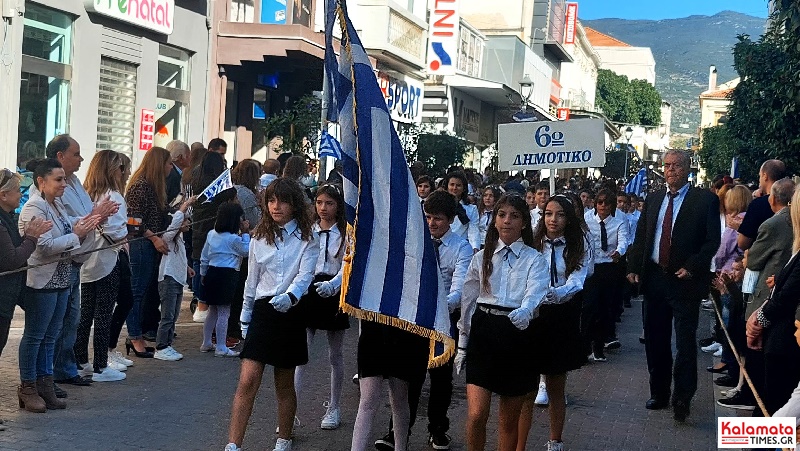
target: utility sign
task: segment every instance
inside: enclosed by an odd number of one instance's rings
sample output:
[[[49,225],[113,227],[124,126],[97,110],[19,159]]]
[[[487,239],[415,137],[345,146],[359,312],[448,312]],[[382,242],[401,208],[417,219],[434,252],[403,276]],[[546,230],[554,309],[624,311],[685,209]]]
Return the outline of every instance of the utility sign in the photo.
[[[499,170],[504,171],[533,170],[571,168],[602,167],[605,165],[604,126],[602,119],[574,119],[569,121],[531,122],[504,124],[498,125],[498,144]]]
[[[458,8],[458,0],[429,0],[431,7],[429,14],[429,40],[427,56],[428,73],[432,75],[455,75],[456,61],[458,51],[459,29],[460,18]]]

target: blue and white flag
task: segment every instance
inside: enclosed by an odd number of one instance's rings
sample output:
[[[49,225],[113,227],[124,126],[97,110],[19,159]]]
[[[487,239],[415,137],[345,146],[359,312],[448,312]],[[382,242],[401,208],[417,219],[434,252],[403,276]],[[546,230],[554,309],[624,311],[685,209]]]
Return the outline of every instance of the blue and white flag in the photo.
[[[349,18],[343,1],[332,1],[326,18],[339,18],[342,34],[339,66],[325,68],[333,75],[342,146],[343,184],[350,245],[346,256],[340,305],[343,311],[358,318],[393,326],[431,339],[430,367],[445,364],[454,353],[454,341],[450,335],[450,322],[445,293],[428,227],[420,208],[417,193],[398,137],[369,59]],[[327,45],[327,56],[334,54],[332,46]]]
[[[233,187],[230,173],[230,169],[227,169],[219,176],[200,193],[200,197],[205,195],[206,199],[203,203],[209,202],[218,194],[225,190]]]
[[[625,188],[625,192],[629,194],[634,194],[638,196],[642,195],[646,189],[647,185],[647,172],[645,168],[641,168],[633,178],[626,184]]]
[[[731,166],[730,173],[731,178],[735,179],[739,178],[738,159],[737,157],[733,157],[731,162]]]
[[[342,160],[342,149],[341,145],[333,136],[329,134],[327,130],[322,130],[321,135],[319,142],[319,157],[328,156],[332,157],[338,160]]]

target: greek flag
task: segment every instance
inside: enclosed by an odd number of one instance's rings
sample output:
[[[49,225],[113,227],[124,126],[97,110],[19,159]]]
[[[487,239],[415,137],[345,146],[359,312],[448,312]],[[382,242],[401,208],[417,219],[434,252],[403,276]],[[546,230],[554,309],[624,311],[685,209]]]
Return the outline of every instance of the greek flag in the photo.
[[[332,33],[332,21],[338,17],[342,31],[339,67],[334,66],[333,49],[330,43],[326,49],[326,70],[334,82],[335,98],[328,105],[337,105],[342,144],[343,184],[348,226],[349,248],[346,256],[340,305],[343,311],[358,318],[393,326],[431,339],[430,367],[446,363],[454,351],[454,342],[450,335],[450,324],[445,294],[429,230],[420,209],[415,187],[398,137],[372,67],[354,27],[349,19],[344,1],[338,0],[328,2],[326,33]]]
[[[645,168],[641,168],[633,178],[626,184],[625,188],[625,192],[631,194],[641,195],[645,191],[647,184],[647,172]]]
[[[322,130],[321,135],[319,142],[319,157],[328,156],[332,157],[338,160],[342,160],[342,150],[341,145],[333,136],[329,134],[327,130]]]
[[[731,162],[731,166],[730,173],[731,178],[735,179],[739,178],[738,162],[738,158],[737,157],[733,157]]]
[[[200,193],[200,196],[204,196],[207,198],[203,203],[209,202],[218,194],[225,190],[233,187],[230,173],[230,169],[227,169],[214,180],[211,184]]]

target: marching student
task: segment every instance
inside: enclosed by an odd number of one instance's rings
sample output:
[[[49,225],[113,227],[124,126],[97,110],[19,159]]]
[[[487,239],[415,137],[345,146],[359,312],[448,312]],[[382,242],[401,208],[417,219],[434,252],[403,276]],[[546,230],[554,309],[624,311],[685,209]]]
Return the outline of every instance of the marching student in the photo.
[[[197,197],[190,197],[182,203],[177,211],[172,214],[172,220],[162,238],[170,251],[162,257],[159,267],[158,278],[158,290],[161,302],[161,316],[156,337],[156,350],[153,357],[158,360],[175,361],[182,359],[183,355],[175,350],[172,345],[174,339],[175,325],[179,316],[184,287],[187,283],[194,275],[194,271],[188,261],[183,234],[190,229],[190,220],[186,215],[187,210],[195,201]]]
[[[457,213],[457,217],[453,219],[451,226],[451,230],[456,234],[468,240],[475,253],[481,248],[477,206],[471,204],[467,191],[468,182],[464,173],[459,171],[455,171],[447,174],[444,180],[445,189],[459,201],[459,207]]]
[[[568,372],[580,368],[586,360],[580,335],[581,293],[589,268],[588,244],[572,200],[563,195],[556,195],[547,202],[544,210],[543,225],[534,236],[534,247],[547,258],[550,275],[546,298],[539,310],[539,315],[530,326],[536,337],[534,343],[539,369],[546,385],[540,384],[539,396],[544,388],[544,396],[551,395],[548,405],[550,420],[550,436],[546,446],[549,451],[559,451],[563,450],[562,435],[564,426],[566,405],[564,391]],[[519,423],[517,451],[524,451],[532,420],[535,393],[531,392],[526,397]]]
[[[526,194],[526,203],[530,209],[531,219],[531,224],[533,229],[533,233],[535,233],[537,229],[544,212],[545,205],[550,196],[549,180],[543,180],[528,188]]]
[[[432,193],[433,188],[433,183],[430,177],[426,175],[423,175],[418,177],[416,181],[416,185],[417,193],[420,199],[420,203],[424,204],[425,199]]]
[[[329,349],[329,360],[331,368],[330,383],[330,399],[326,404],[327,410],[321,421],[321,429],[331,430],[340,427],[340,412],[339,405],[344,375],[343,349],[344,332],[350,327],[348,315],[339,309],[339,293],[342,282],[342,263],[345,251],[345,243],[347,223],[344,214],[344,201],[341,188],[336,185],[327,184],[318,188],[315,199],[315,208],[318,219],[313,229],[319,236],[320,251],[314,274],[313,286],[301,300],[301,307],[305,317],[307,343],[310,348],[317,330],[326,330]],[[296,368],[294,378],[296,394],[299,400],[305,364]]]
[[[441,191],[436,191],[425,200],[424,209],[437,257],[439,268],[447,295],[447,299],[451,322],[451,335],[457,339],[457,324],[461,311],[461,292],[469,265],[473,255],[472,248],[466,240],[451,231],[450,224],[456,216],[457,204],[453,196]],[[452,400],[453,380],[453,357],[450,361],[439,367],[429,369],[430,383],[428,406],[428,419],[429,445],[435,450],[448,450],[451,438],[447,434],[450,424],[447,414]],[[424,378],[409,385],[410,422],[409,429],[413,428]],[[387,435],[375,442],[375,447],[380,450],[394,450],[394,433],[390,422],[390,429]]]
[[[489,416],[492,393],[500,396],[499,412],[498,447],[499,451],[515,451],[517,446],[518,423],[525,397],[537,386],[539,370],[529,325],[546,294],[549,275],[546,258],[533,247],[530,212],[523,198],[515,195],[500,198],[494,209],[495,220],[488,229],[485,248],[473,256],[462,292],[462,314],[458,325],[460,331],[458,349],[455,361],[457,372],[466,367],[468,413],[467,424],[467,449],[473,451],[485,449],[486,425]]]
[[[215,350],[214,355],[220,357],[234,357],[240,354],[228,348],[226,343],[227,327],[232,300],[239,278],[239,270],[242,259],[248,256],[250,243],[249,222],[244,219],[244,212],[240,203],[228,202],[221,205],[218,211],[214,229],[209,232],[201,254],[201,280],[204,286],[204,301],[210,307],[204,325],[203,342],[200,348],[201,353]],[[216,328],[216,349],[212,344],[212,334]]]
[[[481,248],[483,248],[485,244],[486,233],[492,220],[492,213],[497,200],[502,196],[503,192],[499,186],[489,186],[484,189],[478,206],[479,214],[479,227],[481,242]]]
[[[263,202],[266,207],[261,221],[254,231],[249,253],[248,277],[245,288],[245,300],[240,318],[245,342],[240,356],[242,360],[239,382],[233,402],[227,451],[235,451],[240,449],[266,364],[274,367],[274,379],[278,410],[279,435],[275,446],[275,451],[290,451],[292,446],[291,436],[296,410],[296,395],[293,381],[295,368],[309,362],[304,320],[299,309],[295,309],[299,300],[307,291],[313,279],[319,255],[319,244],[313,230],[313,220],[307,207],[305,194],[302,187],[293,179],[279,178],[270,183],[263,193]]]

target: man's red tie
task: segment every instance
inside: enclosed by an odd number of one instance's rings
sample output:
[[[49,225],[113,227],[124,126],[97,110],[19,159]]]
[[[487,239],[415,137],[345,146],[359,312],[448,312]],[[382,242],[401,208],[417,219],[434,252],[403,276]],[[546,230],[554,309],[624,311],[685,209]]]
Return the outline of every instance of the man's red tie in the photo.
[[[673,194],[668,191],[667,195],[669,199],[662,225],[662,231],[659,244],[659,259],[658,263],[663,269],[667,269],[669,265],[670,250],[671,244],[671,237],[673,222],[672,220],[673,216],[673,209],[674,199],[677,195],[677,193]]]

